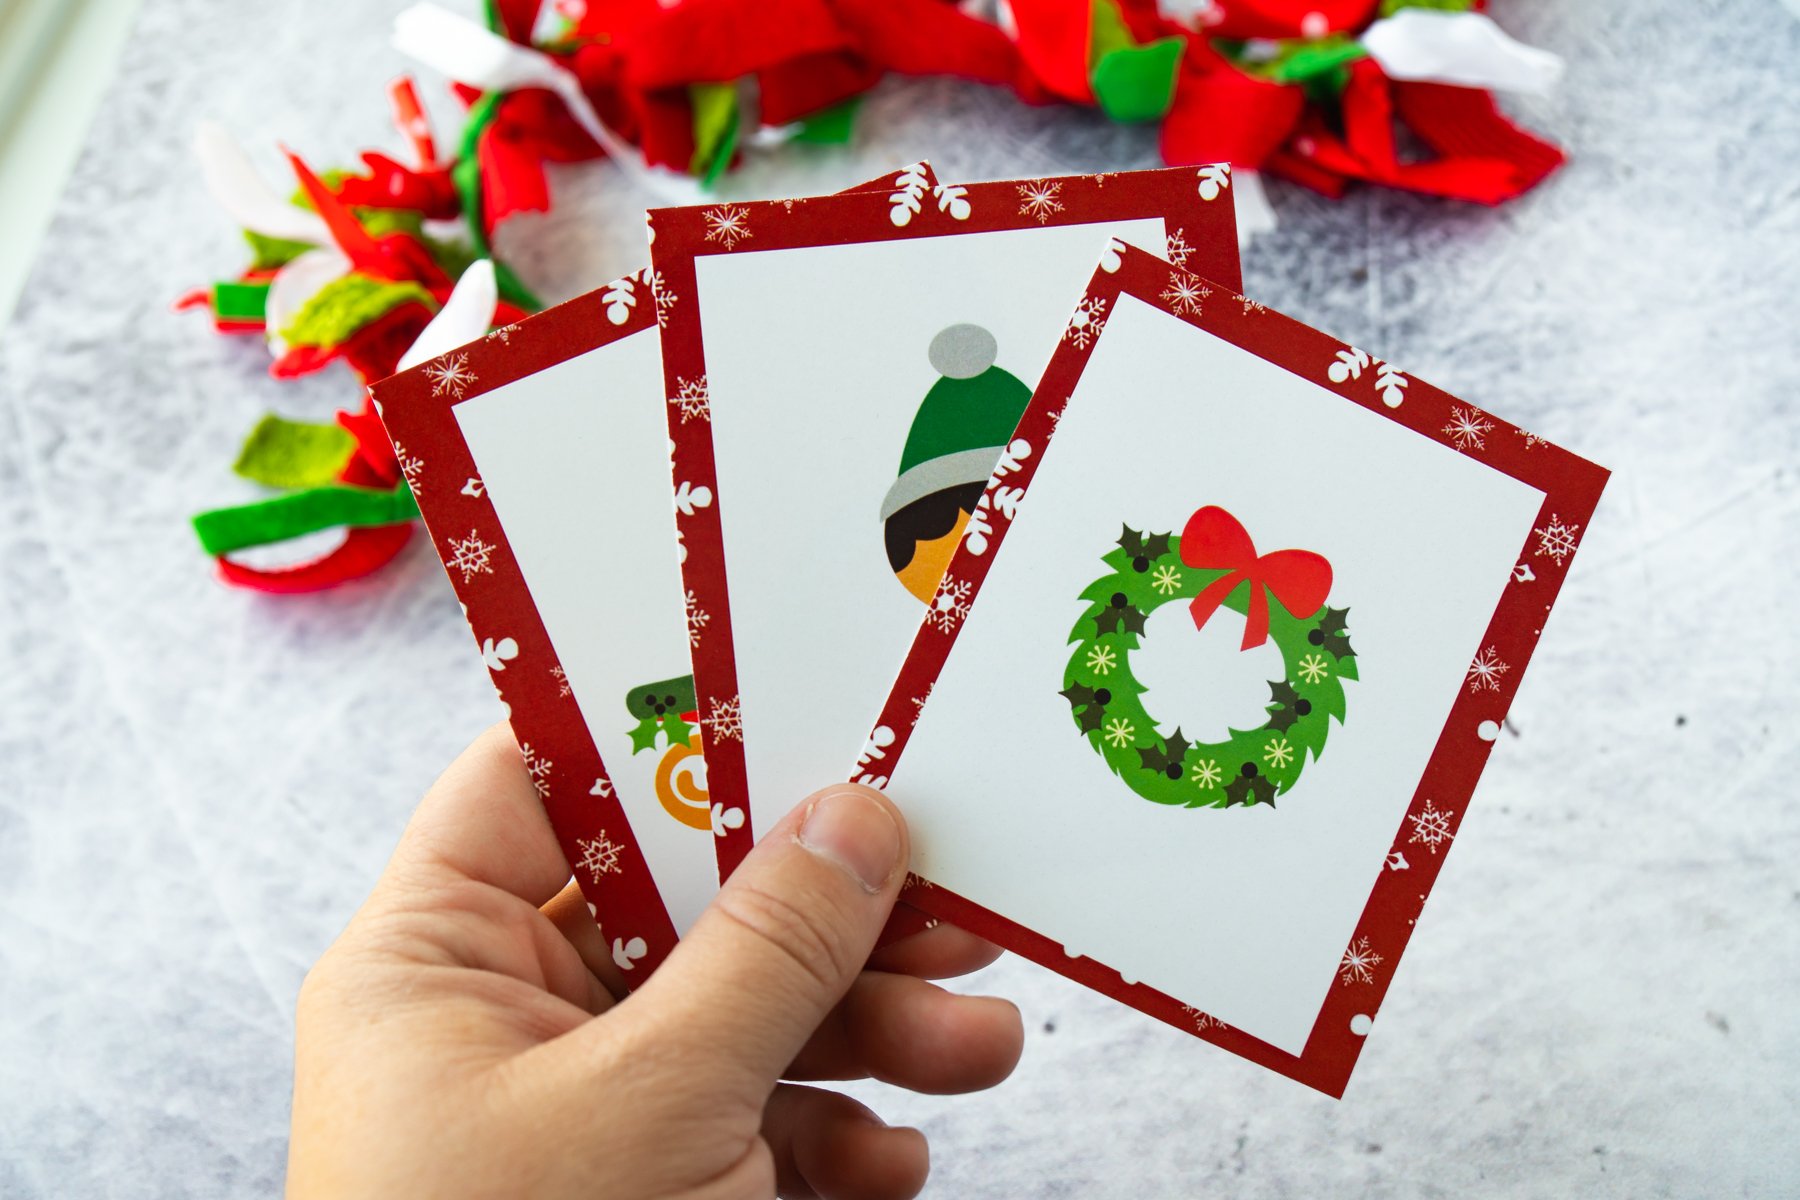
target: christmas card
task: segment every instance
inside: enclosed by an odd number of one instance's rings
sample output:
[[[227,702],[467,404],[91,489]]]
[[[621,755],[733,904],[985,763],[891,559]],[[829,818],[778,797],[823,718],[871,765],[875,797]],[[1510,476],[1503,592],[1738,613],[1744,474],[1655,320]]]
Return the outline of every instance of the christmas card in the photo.
[[[879,777],[911,822],[915,879],[904,899],[1139,1009],[1330,1094],[1341,1095],[1606,481],[1605,470],[1346,345],[1138,249],[1115,244],[1095,273],[977,505],[987,522],[958,540],[869,744],[880,747]],[[795,620],[811,620],[805,580],[796,580]]]
[[[650,973],[718,889],[718,845],[746,823],[742,807],[712,800],[708,791],[688,655],[699,628],[682,596],[676,514],[703,511],[714,502],[707,484],[672,477],[658,332],[684,301],[648,268],[377,384],[374,394],[396,450],[565,852],[629,982]],[[884,197],[903,181],[936,179],[918,163],[865,185]]]
[[[715,503],[681,513],[683,568],[700,720],[713,800],[749,810],[748,824],[727,834],[726,866],[806,794],[841,773],[844,745],[858,745],[957,544],[977,544],[1005,519],[1009,495],[983,491],[1101,251],[1122,239],[1239,286],[1229,168],[1210,167],[959,185],[912,178],[885,193],[652,211],[652,259],[666,286],[679,296],[662,341],[676,477],[707,488]],[[865,778],[879,779],[885,747],[878,738],[865,748]]]

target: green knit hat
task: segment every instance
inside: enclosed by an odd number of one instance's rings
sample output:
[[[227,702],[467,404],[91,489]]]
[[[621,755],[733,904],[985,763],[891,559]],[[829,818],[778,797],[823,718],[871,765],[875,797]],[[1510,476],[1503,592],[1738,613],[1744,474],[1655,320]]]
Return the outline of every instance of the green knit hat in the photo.
[[[913,502],[951,487],[986,482],[1030,401],[1031,389],[995,363],[997,344],[990,332],[973,324],[957,324],[938,332],[927,350],[932,366],[943,376],[926,394],[913,422],[901,458],[898,477],[883,501],[880,518],[884,521]]]

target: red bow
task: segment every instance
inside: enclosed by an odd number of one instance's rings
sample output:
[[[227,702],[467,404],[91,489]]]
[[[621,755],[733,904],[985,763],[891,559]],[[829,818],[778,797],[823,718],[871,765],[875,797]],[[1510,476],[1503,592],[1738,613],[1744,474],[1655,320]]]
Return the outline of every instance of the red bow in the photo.
[[[1258,556],[1251,538],[1238,520],[1220,507],[1208,506],[1196,511],[1184,528],[1179,546],[1182,563],[1200,569],[1226,569],[1229,573],[1209,584],[1190,604],[1196,627],[1201,629],[1239,584],[1249,582],[1250,592],[1245,633],[1241,648],[1247,650],[1266,642],[1269,629],[1268,594],[1273,593],[1287,611],[1300,620],[1314,616],[1325,603],[1332,580],[1331,564],[1322,556],[1305,550],[1283,549]]]

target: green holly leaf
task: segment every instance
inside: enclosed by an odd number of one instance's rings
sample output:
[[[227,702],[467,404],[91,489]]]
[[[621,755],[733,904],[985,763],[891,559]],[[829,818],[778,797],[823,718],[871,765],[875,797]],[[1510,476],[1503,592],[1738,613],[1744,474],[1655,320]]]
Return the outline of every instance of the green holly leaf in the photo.
[[[1172,532],[1148,535],[1143,544],[1143,555],[1154,560],[1170,553],[1172,546]]]
[[[1323,648],[1332,653],[1337,659],[1341,660],[1347,657],[1353,657],[1355,653],[1351,645],[1350,639],[1347,634],[1340,634],[1336,636],[1330,636],[1325,639]]]
[[[1240,775],[1226,787],[1227,799],[1226,807],[1239,806],[1253,806],[1259,803],[1265,803],[1274,806],[1274,785],[1268,780],[1260,775]]]
[[[1110,610],[1119,613],[1118,624],[1127,632],[1140,635],[1144,633],[1147,614],[1133,606],[1128,605],[1121,609]]]
[[[1139,531],[1132,530],[1129,526],[1122,526],[1122,533],[1116,544],[1124,550],[1129,558],[1136,558],[1145,555],[1143,536]]]
[[[1084,734],[1098,732],[1101,728],[1105,718],[1104,706],[1096,703],[1091,704],[1075,716],[1079,728]]]
[[[1058,693],[1063,696],[1071,702],[1072,708],[1095,704],[1095,692],[1093,688],[1078,684],[1072,684]]]
[[[659,726],[656,717],[645,717],[630,732],[633,754],[646,750],[654,749]]]
[[[1335,609],[1328,607],[1323,611],[1318,628],[1327,640],[1337,636],[1346,634],[1348,609]]]
[[[662,728],[668,739],[667,745],[685,745],[690,739],[692,735],[692,727],[672,713],[663,718]]]
[[[1138,751],[1143,768],[1174,779],[1181,778],[1183,760],[1191,744],[1181,734],[1179,728],[1166,739],[1163,749],[1139,747]]]

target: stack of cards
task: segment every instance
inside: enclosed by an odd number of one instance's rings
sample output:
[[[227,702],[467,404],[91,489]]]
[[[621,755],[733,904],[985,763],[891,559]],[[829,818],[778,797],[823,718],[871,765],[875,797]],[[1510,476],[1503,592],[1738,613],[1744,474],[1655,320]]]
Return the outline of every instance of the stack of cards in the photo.
[[[375,396],[557,832],[627,979],[652,972],[753,842],[810,791],[844,776],[884,788],[908,815],[916,857],[893,936],[944,918],[1198,1036],[1334,1095],[1342,1091],[1607,477],[1604,470],[1241,295],[1229,169],[1220,166],[952,186],[920,163],[838,196],[654,210],[650,267],[377,386]]]

